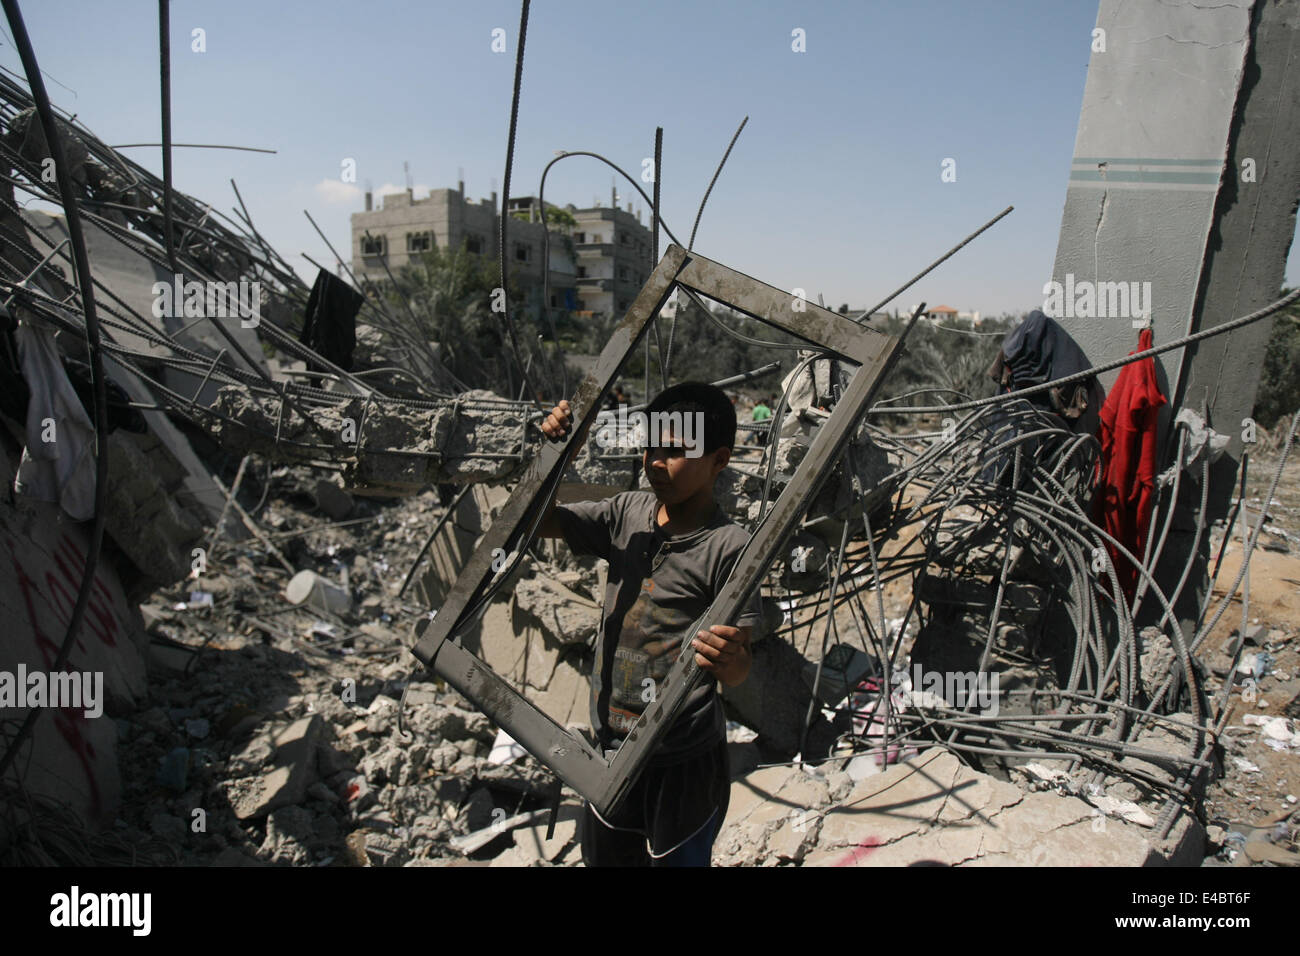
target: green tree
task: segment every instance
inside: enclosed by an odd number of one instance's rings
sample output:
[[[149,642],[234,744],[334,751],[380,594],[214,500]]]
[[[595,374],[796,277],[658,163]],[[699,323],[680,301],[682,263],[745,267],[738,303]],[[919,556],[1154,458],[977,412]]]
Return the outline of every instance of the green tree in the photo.
[[[396,288],[389,296],[397,304],[404,298],[416,321],[415,337],[431,347],[438,361],[469,387],[484,388],[513,397],[521,382],[519,363],[526,365],[532,386],[546,394],[557,388],[553,354],[540,346],[535,325],[528,320],[524,297],[513,274],[508,277],[508,299],[521,353],[517,360],[508,335],[503,313],[492,308],[502,302],[498,289],[499,269],[496,260],[470,253],[463,244],[452,251],[436,247],[398,271]],[[398,315],[406,315],[405,309],[397,309]]]
[[[1300,406],[1300,309],[1293,307],[1273,318],[1273,327],[1266,350],[1253,413],[1256,422],[1262,427],[1271,428],[1280,420],[1293,414]],[[1292,290],[1283,288],[1280,295],[1287,295]]]

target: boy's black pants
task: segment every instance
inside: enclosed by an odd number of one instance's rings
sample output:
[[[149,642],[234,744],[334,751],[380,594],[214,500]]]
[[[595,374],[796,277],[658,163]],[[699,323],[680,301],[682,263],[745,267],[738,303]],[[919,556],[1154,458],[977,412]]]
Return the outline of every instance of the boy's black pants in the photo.
[[[726,815],[730,792],[730,776],[726,740],[699,755],[674,764],[647,767],[614,817],[602,819],[586,804],[580,834],[584,866],[653,866],[674,859],[672,852],[687,844],[693,854],[701,848],[701,829],[707,826],[710,833],[706,840],[709,848]],[[707,865],[707,853],[699,853],[704,861],[696,865]]]

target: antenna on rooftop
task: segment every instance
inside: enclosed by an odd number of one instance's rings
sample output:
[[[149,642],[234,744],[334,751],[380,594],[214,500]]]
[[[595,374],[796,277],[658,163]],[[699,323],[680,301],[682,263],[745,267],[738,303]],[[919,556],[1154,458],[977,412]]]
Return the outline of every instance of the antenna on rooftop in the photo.
[[[409,161],[404,161],[403,164],[405,183],[408,193],[412,192],[413,188],[413,182],[409,166]]]

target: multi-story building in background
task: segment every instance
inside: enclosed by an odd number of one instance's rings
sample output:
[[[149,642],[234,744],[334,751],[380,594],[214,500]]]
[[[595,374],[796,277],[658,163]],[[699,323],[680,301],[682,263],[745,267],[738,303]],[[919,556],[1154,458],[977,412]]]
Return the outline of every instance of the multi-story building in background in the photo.
[[[616,197],[611,196],[611,206],[572,210],[576,224],[573,228],[572,238],[576,256],[576,280],[580,310],[593,315],[621,315],[628,309],[653,269],[651,232],[632,211],[630,202],[625,211],[617,207]]]
[[[620,210],[613,206],[578,209],[571,205],[560,210],[548,203],[549,249],[549,305],[554,311],[603,316],[625,313],[652,269],[650,231],[630,209]],[[403,267],[434,247],[451,251],[463,244],[470,253],[496,260],[499,246],[499,218],[496,193],[475,203],[466,200],[463,181],[454,189],[434,189],[425,198],[416,199],[411,190],[383,195],[381,208],[376,209],[368,191],[365,210],[351,215],[353,272],[384,288]],[[509,263],[530,303],[540,305],[543,285],[544,240],[548,229],[541,224],[540,205],[533,196],[510,199],[511,220],[507,233]],[[555,218],[567,220],[557,226]]]

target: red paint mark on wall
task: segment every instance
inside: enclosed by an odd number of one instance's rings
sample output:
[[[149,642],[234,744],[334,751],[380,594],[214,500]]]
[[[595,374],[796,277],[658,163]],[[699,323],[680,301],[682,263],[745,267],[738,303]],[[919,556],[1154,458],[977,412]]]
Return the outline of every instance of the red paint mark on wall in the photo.
[[[858,843],[847,853],[832,865],[836,867],[856,866],[882,844],[877,837],[868,837]]]
[[[86,628],[108,647],[115,648],[119,629],[118,621],[112,611],[113,595],[96,573],[93,580],[91,592],[84,619]],[[73,601],[80,587],[86,563],[82,549],[64,532],[54,552],[54,561],[60,572],[65,586],[72,589]],[[47,581],[52,581],[53,577],[51,571],[47,576]],[[70,602],[67,609],[70,615],[72,605]]]
[[[98,817],[103,811],[101,795],[94,774],[94,762],[97,756],[94,746],[84,732],[87,720],[82,709],[62,708],[55,711],[53,717],[55,727],[80,765],[86,780],[91,812]],[[60,646],[45,634],[39,623],[34,598],[41,595],[35,581],[28,574],[18,560],[13,540],[8,540],[16,578],[26,607],[30,630],[46,671],[50,670],[57,661]],[[70,655],[67,667],[70,671],[76,669]],[[63,622],[66,627],[67,614],[63,614]],[[84,648],[79,639],[76,644]]]

